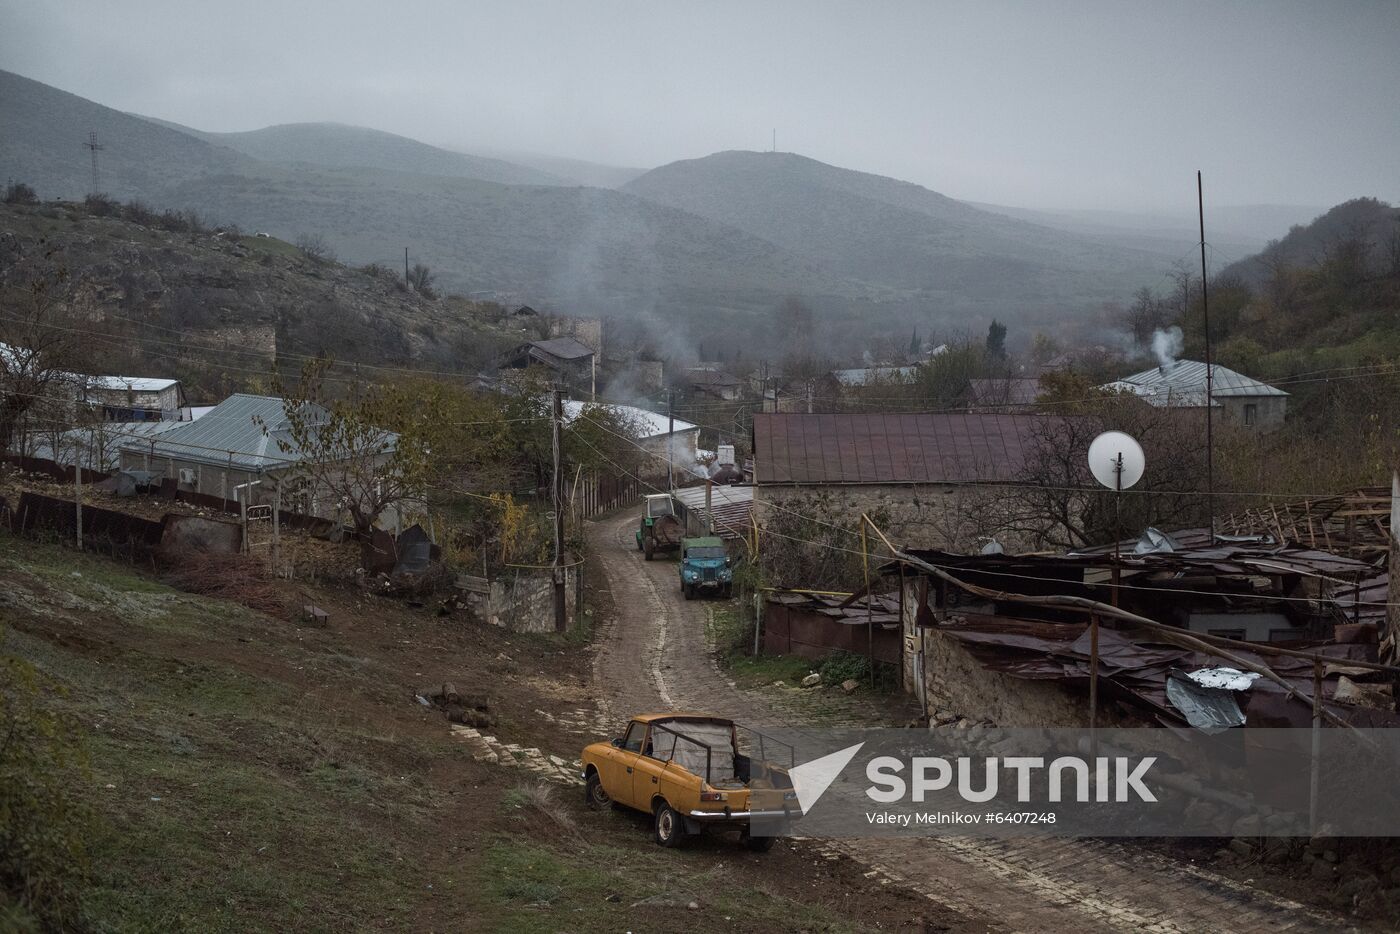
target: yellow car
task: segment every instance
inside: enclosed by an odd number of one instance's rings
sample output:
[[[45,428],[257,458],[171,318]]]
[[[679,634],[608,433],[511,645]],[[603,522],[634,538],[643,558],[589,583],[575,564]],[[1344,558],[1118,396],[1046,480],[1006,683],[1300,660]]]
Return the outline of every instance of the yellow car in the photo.
[[[761,758],[753,758],[741,751],[740,730],[733,721],[701,713],[660,713],[635,716],[619,738],[586,746],[581,757],[589,807],[626,806],[652,815],[656,843],[672,848],[708,828],[740,831],[741,841],[752,851],[767,852],[777,838],[772,835],[751,836],[750,821],[758,817],[775,821],[764,829],[777,829],[801,815],[788,771]],[[791,748],[745,729],[745,738],[754,737],[749,750],[762,753]]]

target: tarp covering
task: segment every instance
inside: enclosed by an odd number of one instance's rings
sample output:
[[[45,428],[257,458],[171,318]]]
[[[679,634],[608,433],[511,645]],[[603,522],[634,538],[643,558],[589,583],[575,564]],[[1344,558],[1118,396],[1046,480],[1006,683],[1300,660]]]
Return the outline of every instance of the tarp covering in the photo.
[[[1186,677],[1179,677],[1173,674],[1166,681],[1166,695],[1175,708],[1183,715],[1191,726],[1208,734],[1218,733],[1245,723],[1245,718],[1236,701],[1233,691],[1226,689],[1204,687]]]

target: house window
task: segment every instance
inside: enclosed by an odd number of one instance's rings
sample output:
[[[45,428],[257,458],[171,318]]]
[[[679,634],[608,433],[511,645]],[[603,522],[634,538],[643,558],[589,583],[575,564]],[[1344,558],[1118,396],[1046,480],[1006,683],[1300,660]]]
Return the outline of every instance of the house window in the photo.
[[[1208,634],[1212,636],[1234,639],[1242,641],[1246,639],[1246,633],[1244,629],[1209,629]]]
[[[1253,427],[1257,421],[1257,404],[1244,404],[1244,423],[1246,427]]]

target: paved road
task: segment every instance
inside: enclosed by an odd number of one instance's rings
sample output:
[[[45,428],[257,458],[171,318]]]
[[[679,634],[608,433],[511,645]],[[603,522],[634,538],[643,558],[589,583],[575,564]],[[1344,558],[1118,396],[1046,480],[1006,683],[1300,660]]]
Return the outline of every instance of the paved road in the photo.
[[[989,840],[946,838],[871,839],[812,845],[845,853],[933,900],[1000,931],[1076,930],[1081,931],[1334,931],[1346,927],[1346,921],[1252,889],[1204,870],[1124,844],[1094,840],[1032,839]],[[706,639],[707,602],[681,600],[674,561],[644,562],[631,537],[638,515],[630,512],[589,524],[588,534],[608,578],[617,611],[602,633],[593,669],[603,714],[616,725],[640,710],[699,708],[759,726],[803,727],[805,710],[766,693],[756,695],[738,688],[716,667]]]

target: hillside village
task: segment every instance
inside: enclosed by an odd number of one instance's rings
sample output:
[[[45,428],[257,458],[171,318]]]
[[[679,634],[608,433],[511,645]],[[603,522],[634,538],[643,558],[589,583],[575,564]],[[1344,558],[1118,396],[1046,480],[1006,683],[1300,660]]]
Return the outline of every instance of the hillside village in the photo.
[[[1198,268],[987,211],[922,188],[789,155],[729,152],[661,167],[602,190],[532,167],[338,125],[219,134],[138,118],[0,71],[0,126],[34,129],[0,150],[0,476],[0,776],[25,778],[0,795],[0,930],[296,929],[545,930],[864,930],[1389,930],[1400,916],[1400,835],[1346,823],[1357,795],[1384,816],[1391,790],[1312,782],[1313,798],[1293,812],[1265,792],[1263,749],[1304,736],[1317,777],[1323,741],[1400,729],[1400,396],[1400,208],[1361,197]],[[704,774],[703,805],[758,793],[759,753],[665,726],[680,711],[779,735],[888,730],[955,748],[993,749],[1013,730],[1090,737],[1130,730],[1236,747],[1215,788],[1184,771],[1170,788],[1176,832],[853,837],[758,832],[759,806],[627,809],[596,749]],[[40,167],[47,122],[99,122],[114,151],[110,189],[83,192],[81,152]],[[543,239],[556,228],[613,239],[588,250],[593,282],[564,283]],[[809,809],[793,762],[765,772],[785,820]],[[419,255],[349,225],[358,210],[427,241]],[[460,242],[444,232],[455,209],[492,220]],[[1090,453],[1107,431],[1115,436],[1115,487]],[[155,179],[135,163],[158,156],[184,167]],[[859,241],[857,216],[886,239]]]

